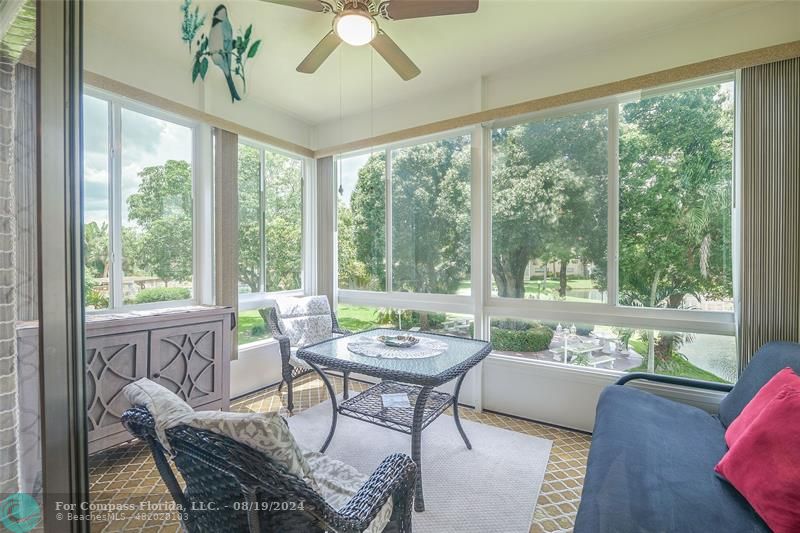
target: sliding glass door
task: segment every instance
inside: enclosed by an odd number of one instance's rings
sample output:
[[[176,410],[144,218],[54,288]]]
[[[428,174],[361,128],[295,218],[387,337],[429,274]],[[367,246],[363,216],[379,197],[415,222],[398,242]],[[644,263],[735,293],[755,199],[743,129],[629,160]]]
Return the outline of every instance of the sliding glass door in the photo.
[[[77,111],[78,65],[79,2],[11,0],[0,3],[0,522],[2,530],[24,532],[33,530],[62,531],[88,531],[88,524],[79,518],[87,495],[82,400],[82,325],[80,281],[80,226],[75,216],[79,211],[79,124]]]

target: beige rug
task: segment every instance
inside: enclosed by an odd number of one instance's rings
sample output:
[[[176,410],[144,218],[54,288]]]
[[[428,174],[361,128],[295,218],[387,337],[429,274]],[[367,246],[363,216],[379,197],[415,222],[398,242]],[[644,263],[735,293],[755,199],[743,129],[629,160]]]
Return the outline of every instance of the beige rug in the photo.
[[[423,482],[426,511],[412,514],[414,531],[418,533],[528,533],[551,450],[552,441],[462,419],[462,425],[474,448],[467,450],[450,415],[442,415],[422,432],[422,456]],[[339,416],[336,432],[326,454],[352,465],[368,476],[387,455],[396,452],[410,453],[410,436],[347,417]],[[318,449],[328,432],[331,418],[331,403],[327,401],[289,418],[289,423],[295,438],[305,448]]]

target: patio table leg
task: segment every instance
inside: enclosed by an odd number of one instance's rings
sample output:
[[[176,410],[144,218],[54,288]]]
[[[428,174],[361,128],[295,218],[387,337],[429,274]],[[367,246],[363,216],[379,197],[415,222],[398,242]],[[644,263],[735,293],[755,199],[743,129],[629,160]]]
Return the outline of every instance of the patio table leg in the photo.
[[[415,402],[412,426],[412,437],[411,456],[417,467],[417,471],[415,491],[415,498],[414,505],[415,511],[420,512],[425,510],[422,482],[421,453],[421,437],[425,406],[429,395],[433,388],[429,386],[421,388]]]
[[[309,366],[319,374],[328,391],[331,400],[332,408],[332,421],[329,433],[324,443],[320,449],[320,453],[324,453],[333,437],[337,425],[338,407],[335,390],[325,373],[315,364],[309,361],[305,361]]]
[[[462,373],[458,379],[455,386],[453,398],[453,403],[452,407],[453,411],[453,416],[457,428],[468,450],[472,450],[471,444],[464,431],[460,422],[458,407],[458,400],[462,383],[467,373]]]

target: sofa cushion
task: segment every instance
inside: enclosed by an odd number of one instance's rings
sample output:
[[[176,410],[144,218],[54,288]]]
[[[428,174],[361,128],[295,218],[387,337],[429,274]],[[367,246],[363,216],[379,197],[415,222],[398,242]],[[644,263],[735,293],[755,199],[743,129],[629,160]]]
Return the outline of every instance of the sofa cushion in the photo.
[[[320,493],[329,505],[335,509],[339,510],[351,499],[366,481],[368,477],[349,465],[318,452],[307,451],[303,453],[311,467],[314,480],[319,489]],[[379,533],[383,531],[391,518],[393,507],[393,501],[390,497],[364,532],[367,533]]]
[[[756,394],[772,377],[785,367],[791,367],[796,373],[800,374],[800,344],[788,342],[771,342],[764,345],[754,356],[750,363],[742,373],[734,388],[720,403],[719,418],[727,428]]]
[[[638,532],[696,532],[723,531],[727,533],[744,532],[768,532],[768,528],[738,492],[714,473],[714,467],[727,450],[724,439],[724,428],[717,419],[702,410],[647,393],[630,386],[611,385],[603,391],[600,398],[580,506],[575,525],[575,533],[602,532],[615,533]]]
[[[328,299],[324,296],[312,296],[303,298],[290,297],[277,299],[275,307],[279,326],[282,333],[289,338],[291,346],[307,346],[330,338],[332,331],[332,318]]]
[[[787,386],[796,390],[800,391],[800,377],[797,376],[792,369],[787,367],[779,372],[763,386],[735,419],[731,423],[728,427],[725,434],[726,442],[730,448],[740,437],[772,400]]]
[[[797,454],[800,447],[800,390],[785,385],[769,402],[750,425],[745,430],[716,467],[717,472],[726,478],[750,503],[776,533],[795,533],[800,531],[800,459]]]

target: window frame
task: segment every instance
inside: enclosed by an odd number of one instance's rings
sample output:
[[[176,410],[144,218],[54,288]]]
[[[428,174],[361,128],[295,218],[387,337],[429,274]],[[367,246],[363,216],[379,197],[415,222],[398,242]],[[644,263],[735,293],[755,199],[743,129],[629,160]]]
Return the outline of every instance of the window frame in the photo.
[[[108,118],[108,215],[109,239],[109,306],[104,309],[85,310],[87,314],[104,314],[125,311],[157,309],[210,302],[208,287],[213,271],[204,264],[213,259],[200,227],[206,216],[199,193],[209,191],[207,187],[200,183],[204,179],[205,154],[211,150],[211,143],[204,143],[206,127],[201,123],[105,90],[86,85],[82,97],[87,96],[103,101],[107,104]],[[122,213],[122,108],[133,112],[188,128],[192,136],[192,160],[190,164],[192,175],[192,241],[193,246],[192,261],[192,298],[142,304],[124,304],[123,286]]]
[[[313,249],[313,232],[310,227],[313,220],[311,214],[314,210],[315,200],[313,196],[313,165],[311,159],[270,145],[243,137],[239,137],[238,144],[258,150],[260,163],[259,208],[261,214],[260,229],[261,263],[259,277],[260,292],[239,294],[238,311],[247,311],[274,306],[276,300],[283,297],[310,295],[309,288],[314,286],[313,274],[315,269],[309,263],[310,257],[308,251]],[[264,218],[266,207],[265,166],[265,151],[269,151],[301,162],[301,268],[301,288],[283,291],[268,291],[265,286],[267,269],[266,254],[266,240]],[[269,341],[271,339],[265,339],[242,345],[248,346]]]
[[[619,305],[619,140],[620,106],[641,99],[721,83],[734,82],[734,101],[738,96],[737,72],[728,72],[646,90],[630,92],[479,124],[474,126],[341,154],[334,156],[335,185],[339,184],[340,160],[358,155],[386,151],[386,222],[385,226],[387,277],[386,292],[381,292],[339,288],[338,233],[335,233],[335,302],[344,304],[469,314],[475,318],[475,338],[490,339],[490,322],[492,318],[511,318],[581,323],[607,326],[720,335],[736,337],[736,311],[716,311],[631,307]],[[534,121],[605,109],[608,117],[608,193],[607,302],[570,302],[504,298],[492,294],[492,130]],[[392,291],[391,276],[391,152],[397,149],[466,134],[471,134],[472,156],[472,170],[471,295],[448,295]],[[733,302],[738,300],[738,266],[736,262],[739,228],[736,196],[739,162],[737,158],[738,132],[734,129],[733,204],[731,208]],[[494,354],[493,358],[510,359],[521,364],[556,365],[569,371],[619,375],[622,371],[581,367]],[[734,119],[738,121],[740,108],[736,105]]]

